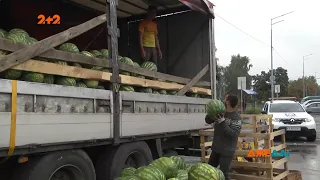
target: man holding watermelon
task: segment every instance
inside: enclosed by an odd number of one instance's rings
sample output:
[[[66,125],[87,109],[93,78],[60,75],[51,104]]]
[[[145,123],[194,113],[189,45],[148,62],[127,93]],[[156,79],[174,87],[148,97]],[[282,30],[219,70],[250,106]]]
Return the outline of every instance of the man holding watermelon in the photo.
[[[206,123],[210,124],[214,124],[214,133],[212,145],[212,152],[208,163],[213,166],[217,168],[220,164],[220,169],[224,174],[226,180],[230,180],[229,173],[231,167],[231,163],[235,152],[238,140],[239,135],[241,130],[242,122],[241,118],[237,110],[238,98],[235,94],[230,93],[225,96],[224,103],[226,107],[226,113],[217,114],[214,118],[207,115],[205,119]]]
[[[146,15],[145,19],[140,22],[139,27],[139,35],[141,54],[143,60],[146,61],[151,61],[155,63],[157,66],[157,55],[159,55],[160,59],[162,58],[162,54],[159,42],[158,35],[158,31],[157,24],[152,20],[156,17],[157,7],[153,6],[149,6],[147,15]]]

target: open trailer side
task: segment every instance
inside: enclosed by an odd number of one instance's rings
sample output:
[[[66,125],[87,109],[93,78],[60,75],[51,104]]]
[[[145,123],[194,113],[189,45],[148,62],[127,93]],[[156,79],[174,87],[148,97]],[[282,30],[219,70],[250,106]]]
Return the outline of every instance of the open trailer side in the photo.
[[[137,21],[141,19],[146,11],[147,4],[142,1],[111,0],[104,4],[79,0],[71,0],[78,5],[96,10],[89,15],[80,14],[87,18],[97,12],[106,10],[106,14],[92,17],[80,25],[70,24],[54,27],[47,26],[29,27],[37,37],[42,40],[32,45],[25,45],[8,41],[0,38],[0,49],[13,53],[0,57],[0,71],[3,72],[9,68],[18,70],[65,76],[82,79],[92,79],[108,82],[113,86],[110,90],[91,89],[0,79],[1,109],[0,152],[3,162],[0,168],[1,175],[6,171],[4,179],[23,180],[27,177],[31,180],[52,180],[59,176],[76,179],[96,179],[100,180],[113,179],[119,175],[120,170],[128,165],[137,167],[147,164],[153,159],[171,152],[176,147],[188,147],[190,134],[209,127],[204,122],[205,106],[210,97],[216,96],[215,89],[215,69],[212,4],[207,1],[181,1],[190,7],[178,3],[172,6],[158,3],[160,8],[158,21],[160,25],[160,33],[164,50],[164,59],[159,65],[160,72],[156,72],[134,67],[118,61],[118,52],[125,56],[138,60],[137,47]],[[54,48],[67,41],[79,42],[81,49],[109,47],[109,58],[103,59],[60,51]],[[176,96],[119,91],[119,84],[133,85],[139,87],[149,87],[157,89],[176,90]],[[99,66],[111,69],[112,73],[63,65],[41,61],[41,57],[64,61]],[[34,8],[32,13],[47,12],[58,2],[48,1],[47,10],[39,9],[44,2],[33,0],[34,7],[31,2],[19,1]],[[5,23],[5,28],[28,27],[26,22],[19,20],[15,14],[9,17],[17,20]],[[119,74],[120,70],[142,75],[150,79],[145,79]],[[204,98],[184,97],[185,92],[201,94]],[[12,5],[20,0],[0,2]],[[60,16],[67,15],[68,11],[60,11]],[[189,7],[202,13],[190,11]],[[46,33],[38,29],[47,28]],[[59,161],[59,157],[63,157],[64,161]],[[89,34],[91,28],[95,33]],[[52,32],[58,29],[63,32]],[[62,8],[68,5],[60,4]]]

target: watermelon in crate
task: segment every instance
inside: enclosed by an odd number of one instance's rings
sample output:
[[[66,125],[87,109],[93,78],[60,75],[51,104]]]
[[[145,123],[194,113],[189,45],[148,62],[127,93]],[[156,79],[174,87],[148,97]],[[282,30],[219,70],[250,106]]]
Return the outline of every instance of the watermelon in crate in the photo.
[[[16,34],[12,33],[8,33],[6,37],[6,39],[15,43],[21,43],[27,45],[28,43],[28,37],[27,37],[23,34],[18,33]]]
[[[88,88],[97,88],[99,85],[99,81],[95,80],[90,80],[84,79],[83,82]]]
[[[95,56],[95,57],[99,58],[103,58],[103,56],[101,52],[97,50],[93,50],[89,52]]]
[[[213,100],[211,100],[206,106],[206,111],[208,116],[213,117],[217,116],[219,114],[224,113],[226,109],[225,110],[225,106],[224,103],[219,100],[215,99]]]
[[[139,68],[140,68],[140,66],[137,62],[133,62],[133,66]],[[135,73],[131,73],[133,77],[134,76],[137,77],[139,75]]]
[[[133,92],[136,90],[131,86],[122,85],[120,88],[120,91],[124,91]]]
[[[10,70],[6,70],[4,73],[4,77],[5,79],[18,80],[22,75],[22,71],[13,69],[8,69]]]
[[[81,82],[77,82],[76,85],[76,87],[80,87],[87,88],[87,85],[85,83]]]
[[[76,85],[76,81],[75,78],[69,77],[60,76],[55,79],[55,83],[59,85],[70,86],[74,86]]]
[[[107,58],[108,58],[109,51],[107,50],[109,49],[102,49],[100,50],[102,57]]]
[[[91,57],[93,57],[95,56],[91,53],[87,51],[81,51],[80,54]],[[81,65],[85,68],[86,68],[90,69],[94,67],[94,66],[87,64],[83,64],[85,65]]]
[[[146,61],[148,62],[143,62],[145,63],[141,64],[141,68],[142,68],[152,71],[157,71],[157,67],[156,64],[152,63],[154,62]]]
[[[134,176],[129,176],[119,177],[113,180],[140,180],[138,176],[132,175]]]
[[[161,94],[162,94],[166,95],[167,93],[167,91],[163,89],[158,92]]]
[[[54,83],[55,76],[50,74],[47,74],[44,76],[43,83],[51,84],[55,84]]]
[[[5,38],[8,32],[2,29],[0,29],[0,38]]]
[[[44,74],[39,73],[35,72],[24,72],[23,75],[22,79],[26,81],[33,82],[35,82],[42,83],[44,79]]]
[[[75,44],[71,43],[64,43],[60,45],[58,49],[62,51],[65,51],[73,53],[79,53],[79,49]]]

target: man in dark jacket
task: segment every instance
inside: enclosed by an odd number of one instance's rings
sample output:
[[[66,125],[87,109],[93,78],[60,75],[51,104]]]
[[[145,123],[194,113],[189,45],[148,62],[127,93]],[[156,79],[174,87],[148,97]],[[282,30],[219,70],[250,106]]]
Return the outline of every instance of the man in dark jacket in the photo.
[[[217,115],[217,117],[210,117],[207,115],[205,119],[206,123],[210,124],[214,123],[214,133],[212,145],[212,152],[208,163],[213,166],[217,168],[220,164],[220,169],[224,174],[226,180],[230,180],[229,173],[231,167],[231,163],[235,152],[238,140],[239,135],[241,130],[242,122],[241,118],[237,110],[238,99],[236,95],[230,93],[225,96],[224,102],[226,106],[226,112],[223,114]]]

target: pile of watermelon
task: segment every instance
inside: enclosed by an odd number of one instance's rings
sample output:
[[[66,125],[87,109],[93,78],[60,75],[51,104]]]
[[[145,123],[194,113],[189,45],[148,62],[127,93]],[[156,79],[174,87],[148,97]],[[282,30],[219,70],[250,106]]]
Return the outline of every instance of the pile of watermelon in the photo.
[[[136,169],[132,167],[126,168],[121,171],[120,176],[115,180],[200,180],[198,179],[205,180],[224,180],[225,178],[221,170],[217,168],[215,168],[208,164],[204,163],[199,163],[192,165],[189,164],[187,165],[182,157],[178,156],[173,156],[171,157],[163,157],[155,160],[147,166],[140,167]]]
[[[33,72],[24,72],[19,70],[9,69],[3,73],[2,78],[16,80],[20,80],[32,82],[63,85],[66,86],[74,86],[84,88],[107,89],[111,89],[110,83],[93,80],[79,79],[71,77],[57,76],[52,75]],[[25,30],[16,28],[7,32],[6,30],[0,29],[0,38],[4,38],[11,41],[15,43],[21,43],[27,45],[37,42],[37,40],[29,35]],[[63,44],[56,48],[56,49],[67,52],[81,54],[81,55],[103,59],[108,57],[108,49],[95,50],[87,51],[80,51],[78,47],[72,43],[68,42]],[[145,93],[175,95],[178,91],[169,90],[146,88],[136,87],[124,85],[121,85],[120,91],[138,92]],[[34,59],[58,64],[68,66],[72,66],[85,68],[99,71],[110,72],[110,70],[106,68],[102,67],[85,64],[73,63],[61,61],[53,59],[49,59],[45,58],[36,57],[32,59]],[[157,65],[152,62],[145,62],[140,64],[127,57],[118,56],[119,62],[122,62],[132,66],[143,68],[152,71],[158,71]],[[124,75],[137,77],[141,78],[145,78],[144,76],[134,73],[120,71],[120,74]],[[192,93],[185,94],[190,97],[194,97],[209,98],[205,95],[200,95]],[[0,49],[0,55],[5,55],[9,53]],[[160,78],[156,80],[162,81]]]

